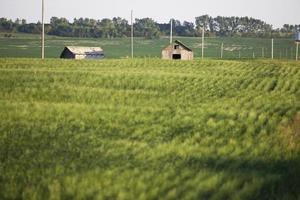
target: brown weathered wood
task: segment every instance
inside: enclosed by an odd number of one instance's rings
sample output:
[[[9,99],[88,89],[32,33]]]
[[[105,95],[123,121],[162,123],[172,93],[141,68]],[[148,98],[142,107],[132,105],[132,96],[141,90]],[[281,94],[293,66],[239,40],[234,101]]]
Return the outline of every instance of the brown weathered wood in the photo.
[[[177,40],[175,42],[169,45],[165,48],[162,51],[162,59],[166,59],[170,60],[174,59],[185,60],[193,60],[194,57],[193,52],[193,51],[181,42]]]
[[[103,50],[99,47],[80,47],[68,46],[67,48],[66,46],[61,54],[60,58],[73,59],[102,59],[104,58],[104,54]]]

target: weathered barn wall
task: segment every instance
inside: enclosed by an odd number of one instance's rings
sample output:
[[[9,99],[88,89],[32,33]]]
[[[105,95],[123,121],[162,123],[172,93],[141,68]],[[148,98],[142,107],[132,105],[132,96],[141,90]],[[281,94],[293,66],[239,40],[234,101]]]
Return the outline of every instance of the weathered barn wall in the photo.
[[[82,59],[100,59],[104,58],[104,55],[75,55],[75,59],[81,60]]]
[[[179,45],[179,47],[177,44],[173,44],[166,47],[166,48],[162,50],[162,59],[166,59],[170,60],[174,59],[187,60],[193,60],[193,52],[191,51],[186,50],[186,49]],[[176,48],[175,50],[175,46],[177,46]]]
[[[66,46],[61,54],[60,58],[75,59],[80,59],[78,60],[85,59],[102,59],[104,58],[104,54],[102,49],[99,47],[82,47],[68,46],[67,48]]]
[[[62,53],[60,57],[60,58],[73,59],[75,58],[75,56],[69,49],[65,48]]]

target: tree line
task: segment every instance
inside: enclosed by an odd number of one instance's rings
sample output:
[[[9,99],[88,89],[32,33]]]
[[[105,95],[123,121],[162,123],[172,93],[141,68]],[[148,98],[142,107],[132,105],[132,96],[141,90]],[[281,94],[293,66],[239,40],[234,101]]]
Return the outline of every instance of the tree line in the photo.
[[[196,37],[201,35],[203,28],[205,31],[206,36],[224,36],[257,37],[291,37],[296,31],[300,31],[300,25],[294,25],[286,24],[281,28],[274,29],[273,26],[261,20],[247,17],[221,17],[223,16],[212,17],[208,15],[203,15],[195,18],[195,22],[181,21],[174,19],[172,20],[173,26],[173,32],[174,36]],[[125,18],[115,17],[111,19],[105,18],[101,20],[97,20],[88,18],[75,18],[72,22],[65,18],[52,17],[49,24],[44,25],[46,34],[51,35],[69,37],[92,38],[107,38],[130,37],[131,27],[129,23]],[[151,39],[170,35],[170,23],[159,23],[150,18],[144,18],[140,19],[135,19],[134,26],[134,37],[143,37]],[[41,23],[27,23],[25,19],[17,19],[14,21],[10,19],[0,18],[0,31],[12,33],[17,32],[37,34],[41,33]]]

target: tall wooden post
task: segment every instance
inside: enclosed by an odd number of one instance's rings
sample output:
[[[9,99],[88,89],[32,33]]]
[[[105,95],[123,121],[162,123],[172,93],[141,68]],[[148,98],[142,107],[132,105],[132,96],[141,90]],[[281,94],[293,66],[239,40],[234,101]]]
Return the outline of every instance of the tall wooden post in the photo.
[[[173,42],[173,21],[171,18],[170,23],[170,44],[174,43]]]
[[[271,58],[274,59],[274,39],[272,37],[272,47],[271,54]]]
[[[42,0],[42,29],[41,44],[41,59],[44,59],[45,55],[45,35],[44,20],[44,0]]]
[[[202,30],[202,61],[204,58],[204,38],[205,34],[204,36],[205,32],[205,25],[204,23]]]
[[[133,41],[133,36],[134,38],[133,31],[134,31],[133,26],[133,10],[131,10],[131,58],[135,57],[134,56]]]
[[[299,47],[299,42],[296,42],[296,61],[298,61],[298,57]]]
[[[221,59],[223,59],[223,53],[224,47],[224,43],[222,43],[221,46]]]

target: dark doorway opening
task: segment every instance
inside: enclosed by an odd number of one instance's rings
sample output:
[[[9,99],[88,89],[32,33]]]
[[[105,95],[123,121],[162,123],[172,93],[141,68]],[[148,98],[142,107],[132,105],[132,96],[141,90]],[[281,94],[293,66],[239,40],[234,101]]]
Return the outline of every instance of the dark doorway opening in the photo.
[[[176,60],[182,59],[181,58],[181,54],[173,54],[173,59]]]

